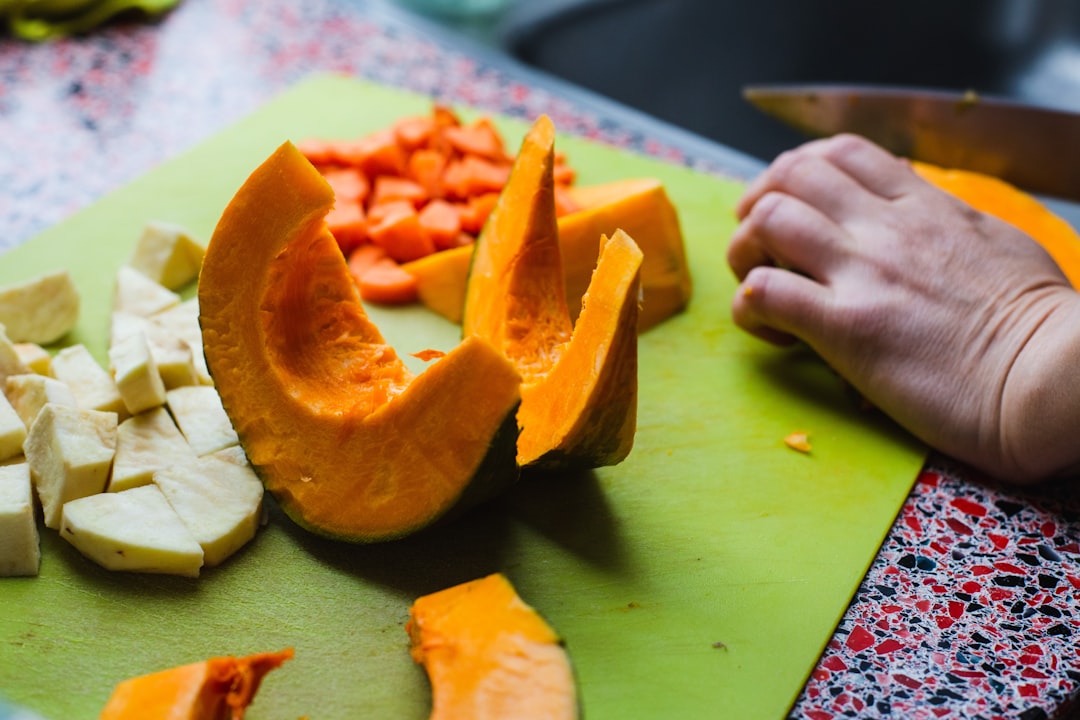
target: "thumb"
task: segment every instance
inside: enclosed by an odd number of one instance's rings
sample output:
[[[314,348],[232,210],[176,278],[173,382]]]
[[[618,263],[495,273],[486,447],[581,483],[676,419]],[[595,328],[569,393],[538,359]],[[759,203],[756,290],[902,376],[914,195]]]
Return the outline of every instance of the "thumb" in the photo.
[[[833,298],[828,288],[805,276],[780,268],[760,265],[749,272],[737,290],[732,306],[733,318],[738,327],[764,340],[779,345],[789,345],[801,339],[814,347],[817,343],[813,341],[821,335],[826,308]]]

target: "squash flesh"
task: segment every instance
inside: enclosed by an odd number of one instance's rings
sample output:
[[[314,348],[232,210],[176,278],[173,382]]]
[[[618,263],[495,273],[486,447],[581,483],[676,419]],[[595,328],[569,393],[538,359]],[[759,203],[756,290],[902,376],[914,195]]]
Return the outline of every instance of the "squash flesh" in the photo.
[[[567,306],[554,198],[554,128],[547,116],[541,116],[526,136],[502,194],[476,244],[466,294],[463,322],[464,336],[482,336],[509,358],[522,375],[522,405],[517,417],[521,433],[518,444],[519,465],[549,469],[586,468],[617,464],[631,451],[636,419],[637,381],[637,329],[641,252],[624,232],[615,244],[604,243],[614,249],[602,272],[593,272],[587,295],[594,309],[574,327]]]
[[[1080,235],[1071,225],[1033,197],[999,178],[972,171],[943,168],[926,163],[912,161],[914,171],[929,182],[964,201],[976,209],[1013,225],[1036,240],[1051,256],[1075,289],[1080,287]]]
[[[483,341],[468,339],[415,378],[367,317],[343,256],[323,220],[333,203],[333,192],[315,168],[287,142],[254,172],[227,207],[208,247],[199,284],[200,317],[207,361],[225,408],[248,456],[269,491],[296,522],[320,534],[356,541],[381,541],[407,535],[438,520],[465,501],[482,500],[516,478],[514,416],[520,396],[518,374],[510,363]]]
[[[516,718],[577,718],[578,710],[575,683],[569,660],[555,632],[518,595],[503,575],[495,574],[421,597],[412,606],[407,627],[414,661],[424,667],[433,690],[432,720]]]
[[[293,651],[288,649],[278,652],[257,654],[238,658],[229,656],[215,658],[128,679],[118,684],[100,716],[100,720],[142,720],[146,718],[157,718],[163,720],[242,720],[265,675],[293,657]]]

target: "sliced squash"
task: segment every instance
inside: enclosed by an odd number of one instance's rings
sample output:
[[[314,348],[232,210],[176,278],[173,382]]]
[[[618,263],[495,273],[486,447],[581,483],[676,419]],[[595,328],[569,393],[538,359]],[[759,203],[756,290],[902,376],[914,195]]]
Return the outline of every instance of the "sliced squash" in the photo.
[[[509,180],[476,245],[467,286],[463,320],[464,337],[479,336],[504,353],[523,376],[517,457],[519,465],[552,469],[597,467],[619,463],[630,451],[635,430],[637,393],[637,326],[642,254],[631,238],[619,230],[610,240],[602,240],[601,252],[575,329],[567,306],[554,197],[554,126],[546,116],[540,117],[525,137]]]
[[[433,695],[432,720],[501,720],[505,718],[558,720],[577,718],[580,711],[570,659],[555,632],[516,592],[504,575],[495,574],[421,597],[414,602],[406,628],[410,637],[412,658],[426,669]]]
[[[265,675],[293,657],[293,649],[276,652],[262,653],[237,658],[230,656],[218,657],[124,680],[118,684],[99,717],[100,720],[145,720],[149,718],[176,720],[242,720]]]
[[[408,535],[465,506],[491,495],[516,478],[515,439],[520,377],[512,365],[483,339],[471,337],[414,377],[367,316],[344,258],[324,220],[335,199],[329,185],[296,148],[286,142],[249,177],[225,210],[209,244],[200,277],[198,296],[204,349],[209,370],[245,452],[271,494],[298,524],[324,535],[359,542],[387,540]]]
[[[1031,195],[998,178],[971,171],[944,168],[921,162],[912,162],[914,170],[927,181],[957,197],[977,209],[1013,225],[1033,238],[1048,252],[1075,288],[1080,288],[1080,234],[1067,222]]]
[[[558,234],[566,283],[565,294],[572,321],[579,315],[582,299],[595,268],[601,234],[611,236],[618,228],[624,230],[638,244],[644,255],[641,271],[641,307],[638,319],[639,332],[652,328],[685,308],[692,297],[692,284],[677,212],[660,181],[652,178],[637,178],[590,186],[570,187],[565,190],[580,210],[558,218]],[[473,245],[438,252],[402,266],[417,279],[418,298],[425,306],[454,323],[461,322]]]

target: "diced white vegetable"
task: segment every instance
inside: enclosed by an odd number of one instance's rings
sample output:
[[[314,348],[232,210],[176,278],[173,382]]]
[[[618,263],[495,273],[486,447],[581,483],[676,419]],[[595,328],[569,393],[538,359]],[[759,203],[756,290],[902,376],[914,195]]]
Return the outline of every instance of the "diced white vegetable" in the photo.
[[[169,290],[177,290],[197,277],[206,249],[198,242],[182,227],[170,223],[153,222],[147,224],[137,243],[129,265]]]
[[[211,454],[188,463],[175,465],[155,472],[154,481],[200,544],[204,553],[204,561],[207,566],[218,565],[254,537],[260,521],[263,485],[249,465],[241,465],[230,459]]]
[[[79,294],[68,271],[60,270],[0,288],[0,321],[6,328],[7,336],[14,342],[29,342],[47,344],[58,340],[74,327],[78,319],[80,302]]]
[[[23,423],[26,429],[30,428],[41,409],[48,403],[77,407],[74,395],[67,384],[59,380],[41,375],[32,373],[9,376],[5,382],[4,389],[7,398]]]
[[[24,443],[24,451],[43,511],[45,526],[52,528],[59,528],[64,504],[71,500],[99,493],[104,490],[116,449],[117,429],[117,417],[115,413],[72,408],[61,405],[45,404],[31,428]]]
[[[22,454],[22,446],[27,434],[26,427],[15,408],[6,397],[0,394],[0,460],[5,460]]]
[[[191,348],[196,369],[201,383],[209,385],[214,384],[207,367],[203,350],[201,328],[199,322],[199,310],[197,298],[192,298],[174,307],[150,317],[151,329],[147,332],[152,342],[157,342],[159,337],[179,338]]]
[[[51,376],[52,374],[51,368],[52,358],[51,354],[41,346],[35,343],[14,343],[13,347],[17,355],[21,361],[31,372],[42,375]]]
[[[130,266],[123,266],[117,271],[113,299],[113,311],[129,313],[145,317],[177,305],[181,300],[179,295],[152,279],[142,272]]]
[[[29,576],[38,574],[40,565],[40,553],[39,536],[35,519],[29,466],[24,462],[0,467],[0,576]]]
[[[176,388],[167,392],[167,405],[181,431],[197,455],[201,456],[238,444],[239,439],[222,405],[220,397],[215,387],[202,385],[195,385]]]
[[[151,353],[145,334],[140,331],[123,338],[109,349],[110,372],[126,409],[133,415],[164,404],[166,397],[166,390]]]
[[[55,377],[68,385],[74,395],[78,406],[85,409],[117,413],[120,418],[128,417],[128,413],[115,382],[107,370],[98,362],[84,345],[78,344],[61,349],[53,358],[53,372]]]
[[[6,333],[5,327],[0,323],[0,381],[10,375],[23,374],[31,372],[29,367],[24,363],[14,344]]]
[[[165,408],[160,406],[129,418],[120,423],[117,432],[116,454],[108,487],[108,492],[119,492],[151,483],[154,471],[176,463],[193,462],[197,455],[185,439]]]
[[[71,501],[64,508],[60,535],[84,555],[109,570],[170,574],[197,577],[203,562],[203,550],[156,485],[150,484],[119,493],[105,493]]]

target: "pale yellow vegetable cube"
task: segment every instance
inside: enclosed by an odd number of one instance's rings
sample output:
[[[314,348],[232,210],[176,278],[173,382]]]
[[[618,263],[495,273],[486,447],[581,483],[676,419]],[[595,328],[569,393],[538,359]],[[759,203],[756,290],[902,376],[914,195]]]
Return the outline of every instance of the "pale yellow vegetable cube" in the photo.
[[[144,333],[136,333],[122,339],[109,349],[110,371],[126,409],[133,415],[164,404],[166,397],[166,390],[152,355]]]
[[[31,426],[44,404],[50,403],[72,407],[78,407],[74,395],[67,384],[59,380],[41,375],[31,373],[10,376],[5,380],[4,390],[7,398],[28,430]]]
[[[120,423],[118,427],[116,453],[108,488],[109,492],[118,492],[151,483],[154,471],[173,464],[192,462],[197,458],[195,452],[185,439],[165,408],[160,406],[133,416]]]
[[[24,443],[24,451],[43,511],[45,526],[52,528],[59,528],[64,504],[74,499],[104,492],[115,453],[117,437],[117,417],[115,413],[72,408],[61,405],[45,404],[31,428]]]
[[[52,355],[43,347],[35,343],[14,343],[13,347],[17,355],[22,362],[31,372],[46,376],[52,376],[51,363],[52,365]]]
[[[238,444],[239,439],[222,405],[220,397],[215,387],[202,385],[180,387],[167,392],[167,405],[181,431],[197,455],[201,456]]]
[[[35,518],[30,471],[28,465],[24,462],[0,467],[0,576],[30,576],[38,574],[40,565],[40,540]]]
[[[119,493],[104,493],[72,501],[65,505],[60,535],[88,558],[109,570],[169,574],[197,577],[203,562],[202,548],[158,488],[151,484]]]
[[[6,397],[0,394],[0,460],[6,460],[22,454],[22,446],[27,434],[26,426],[15,408]]]
[[[249,465],[240,465],[231,460],[209,455],[189,463],[174,465],[155,472],[154,481],[204,550],[204,561],[207,566],[218,565],[254,537],[260,523],[263,485]]]
[[[68,270],[59,270],[18,283],[0,288],[0,321],[6,328],[7,336],[14,342],[27,342],[47,344],[58,340],[74,327],[78,319],[80,303],[79,294]]]
[[[177,305],[181,300],[179,295],[152,279],[142,272],[130,266],[123,266],[118,270],[114,287],[113,312],[123,312],[145,317]]]
[[[84,345],[77,344],[62,349],[53,357],[53,372],[55,377],[68,385],[75,397],[78,407],[85,409],[116,413],[121,419],[129,415],[115,382],[107,370],[98,362]]]
[[[174,224],[157,222],[147,224],[137,243],[129,265],[169,290],[176,290],[195,279],[198,275],[205,252],[203,245],[198,242],[183,228]]]

